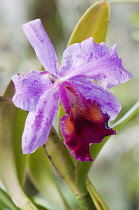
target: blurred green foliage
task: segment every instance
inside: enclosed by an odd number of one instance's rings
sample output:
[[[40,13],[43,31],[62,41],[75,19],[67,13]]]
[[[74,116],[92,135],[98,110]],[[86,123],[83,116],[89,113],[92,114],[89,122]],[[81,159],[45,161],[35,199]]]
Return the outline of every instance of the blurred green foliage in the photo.
[[[8,3],[4,0],[0,0],[0,29],[1,33],[0,42],[0,50],[1,54],[0,63],[0,87],[1,95],[10,79],[11,75],[18,72],[22,73],[26,73],[31,69],[39,70],[41,66],[35,56],[33,51],[22,32],[21,26],[23,23],[33,19],[40,18],[45,26],[46,30],[56,49],[60,58],[62,53],[65,48],[70,35],[75,25],[83,13],[90,5],[90,1],[82,0],[76,1],[48,0],[36,1],[38,0],[12,1],[12,0]],[[111,210],[115,210],[119,209],[126,210],[135,210],[139,208],[138,198],[139,196],[139,164],[138,159],[139,149],[138,138],[139,134],[138,130],[139,120],[138,114],[132,121],[118,132],[117,136],[112,138],[105,147],[96,161],[93,169],[90,173],[90,177],[98,190],[101,193]],[[119,116],[120,117],[134,104],[139,97],[138,90],[139,78],[138,74],[139,66],[138,60],[139,48],[139,39],[135,38],[139,36],[138,30],[139,26],[139,4],[134,4],[139,1],[124,1],[112,0],[109,2],[119,2],[116,4],[111,4],[111,15],[109,31],[107,42],[110,46],[116,42],[118,45],[118,51],[123,59],[123,63],[126,69],[132,73],[134,77],[132,81],[113,89],[112,92],[118,97],[122,104],[123,108]],[[127,149],[126,148],[130,141],[130,143],[134,144]],[[129,2],[131,3],[120,4],[120,2]],[[12,7],[10,4],[11,1]]]
[[[130,20],[134,27],[139,28],[139,11],[137,11],[132,14],[131,15],[129,20]]]

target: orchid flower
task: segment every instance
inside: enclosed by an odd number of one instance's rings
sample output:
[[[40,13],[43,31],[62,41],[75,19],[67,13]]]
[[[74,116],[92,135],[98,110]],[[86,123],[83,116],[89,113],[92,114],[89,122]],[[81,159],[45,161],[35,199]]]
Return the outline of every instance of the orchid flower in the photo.
[[[129,80],[133,76],[123,68],[121,59],[118,58],[115,45],[109,49],[105,43],[97,44],[94,42],[92,37],[85,40],[80,43],[76,43],[68,47],[64,52],[61,66],[58,70],[58,63],[56,53],[52,44],[40,20],[38,19],[29,22],[23,25],[23,30],[27,38],[34,49],[38,58],[45,69],[44,71],[39,72],[31,71],[26,75],[17,74],[12,77],[16,91],[12,102],[18,107],[29,112],[26,121],[22,139],[23,154],[32,153],[39,147],[46,143],[53,121],[58,109],[59,101],[61,101],[66,113],[61,120],[61,132],[64,138],[64,142],[75,158],[81,161],[92,161],[89,150],[89,146],[94,143],[100,143],[105,136],[113,135],[117,133],[108,126],[108,120],[114,120],[121,109],[120,103],[113,94],[105,90],[118,85],[118,83],[123,83]]]

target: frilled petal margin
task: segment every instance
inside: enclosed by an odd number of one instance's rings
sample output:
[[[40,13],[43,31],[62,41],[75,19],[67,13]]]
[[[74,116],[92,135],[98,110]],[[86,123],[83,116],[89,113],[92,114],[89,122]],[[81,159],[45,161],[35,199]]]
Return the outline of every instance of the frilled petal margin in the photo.
[[[57,92],[55,88],[52,88],[46,95],[42,95],[42,96],[38,103],[36,107],[36,111],[34,112],[29,112],[29,113],[26,120],[24,132],[22,138],[22,149],[24,154],[32,153],[33,152],[39,147],[43,145],[47,141],[51,126],[56,113],[58,108],[58,101],[59,97]]]
[[[114,135],[115,131],[108,127],[108,123],[109,117],[108,115],[103,113],[101,109],[101,106],[97,100],[93,100],[87,99],[76,89],[76,85],[75,87],[72,82],[66,82],[59,86],[59,91],[60,97],[64,106],[65,106],[65,96],[69,102],[69,114],[68,114],[61,119],[61,131],[63,136],[65,140],[64,142],[67,147],[71,150],[71,154],[73,154],[75,158],[81,161],[92,161],[92,157],[90,155],[89,148],[90,144],[95,143],[100,143],[105,136]],[[65,89],[66,97],[65,94],[63,99],[63,89]]]
[[[53,75],[57,75],[58,73],[58,63],[56,53],[52,44],[44,28],[40,19],[36,19],[27,23],[22,26],[24,32],[27,38],[34,49],[39,60],[46,70]]]
[[[116,45],[115,45],[109,49],[106,45],[105,43],[97,44],[93,41],[93,38],[90,38],[80,43],[76,43],[70,46],[64,51],[63,56],[62,67],[61,65],[60,72],[61,80],[65,81],[74,77],[79,76],[84,76],[88,78],[93,79],[99,82],[103,88],[108,89],[118,85],[118,83],[123,83],[129,80],[132,76],[131,74],[124,69],[122,65],[122,61],[118,56],[116,50]]]
[[[46,71],[39,72],[33,71],[31,71],[26,75],[17,74],[12,77],[12,79],[15,85],[15,89],[16,91],[14,96],[12,100],[13,100],[13,102],[17,107],[22,109],[26,111],[35,111],[36,107],[37,104],[40,98],[43,93],[49,91],[52,87],[53,86],[51,81],[49,80],[48,75],[46,72]]]

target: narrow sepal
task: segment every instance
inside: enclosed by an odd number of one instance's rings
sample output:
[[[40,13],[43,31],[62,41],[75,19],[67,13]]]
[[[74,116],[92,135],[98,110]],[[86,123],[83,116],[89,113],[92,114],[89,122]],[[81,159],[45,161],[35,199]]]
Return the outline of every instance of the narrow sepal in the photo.
[[[56,53],[52,44],[44,28],[40,19],[36,19],[27,23],[22,26],[24,32],[30,43],[34,49],[38,58],[45,69],[46,70],[53,75],[57,75],[58,73],[58,63]]]

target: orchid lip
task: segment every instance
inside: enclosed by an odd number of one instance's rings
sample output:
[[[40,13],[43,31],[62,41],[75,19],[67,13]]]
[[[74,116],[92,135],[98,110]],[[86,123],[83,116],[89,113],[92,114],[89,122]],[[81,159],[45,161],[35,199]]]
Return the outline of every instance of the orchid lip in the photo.
[[[91,144],[98,143],[102,141],[105,136],[114,135],[115,135],[115,131],[108,127],[108,121],[110,118],[107,113],[103,113],[101,104],[99,104],[99,101],[95,100],[86,99],[79,91],[76,86],[71,82],[66,82],[68,81],[64,82],[63,83],[59,88],[60,93],[62,102],[66,111],[66,115],[61,119],[61,131],[63,136],[65,140],[65,144],[74,156],[74,157],[80,161],[92,161],[92,158],[91,158],[89,149]],[[66,96],[66,101],[65,99]]]

